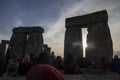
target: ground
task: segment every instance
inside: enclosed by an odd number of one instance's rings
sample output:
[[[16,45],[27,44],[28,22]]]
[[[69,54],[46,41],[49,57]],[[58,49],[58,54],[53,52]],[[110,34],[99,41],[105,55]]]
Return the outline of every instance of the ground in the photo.
[[[120,80],[120,74],[116,73],[118,72],[108,71],[102,71],[102,72],[98,70],[94,70],[90,69],[91,70],[81,70],[85,73],[77,75],[71,75],[63,74],[64,78],[64,80]],[[15,77],[11,79],[9,80],[25,80],[25,77]],[[59,71],[62,73],[63,73],[63,71]],[[0,80],[1,80],[1,79],[0,78]]]
[[[109,74],[108,76],[108,74],[104,75],[105,74],[97,75],[93,74],[95,75],[91,74],[93,75],[89,74],[86,74],[88,75],[64,75],[65,80],[119,80],[120,79],[120,75],[113,75]]]
[[[116,74],[103,74],[99,75],[91,74],[85,74],[81,75],[64,75],[64,79],[67,80],[120,80],[120,75]],[[9,80],[26,80],[24,78],[26,77],[17,77]]]

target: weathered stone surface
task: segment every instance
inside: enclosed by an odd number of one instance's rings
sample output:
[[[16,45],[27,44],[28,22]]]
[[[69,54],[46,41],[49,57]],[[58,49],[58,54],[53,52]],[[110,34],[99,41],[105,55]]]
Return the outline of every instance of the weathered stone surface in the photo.
[[[0,54],[5,54],[6,45],[4,44],[0,44]]]
[[[26,49],[25,53],[27,54],[31,54],[32,53],[36,55],[38,57],[41,52],[43,52],[43,37],[41,33],[29,33],[28,38],[26,45]]]
[[[78,58],[83,56],[83,52],[82,41],[82,37],[81,28],[75,27],[71,28],[67,28],[65,34],[64,49],[64,59],[66,64],[67,64],[70,62],[70,65],[74,65],[75,64],[77,63]],[[71,58],[71,55],[73,60],[70,61],[69,59],[70,56]],[[70,66],[68,65],[66,65],[68,66]]]
[[[34,27],[18,27],[13,29],[13,33],[28,33],[26,34],[31,33],[43,33],[44,31],[44,29],[42,27],[38,26]]]
[[[17,57],[20,58],[21,58],[22,55],[25,51],[26,44],[27,36],[26,34],[17,34],[13,33],[13,34],[10,41],[11,41],[11,45],[13,46],[14,50],[14,55],[15,53]]]
[[[13,34],[11,38],[10,43],[14,48],[14,51],[17,56],[18,54],[18,56],[20,59],[23,54],[27,54],[30,55],[32,53],[36,55],[37,57],[42,51],[43,53],[43,38],[42,34],[44,31],[44,29],[38,26],[34,27],[18,27],[13,29]]]
[[[91,23],[95,24],[93,23],[107,22],[108,20],[108,15],[106,10],[102,10],[104,11],[100,11],[89,14],[85,15],[79,16],[68,18],[66,20],[66,28],[73,27],[77,27],[75,26],[83,28],[88,24],[93,24]],[[91,27],[90,25],[89,27]],[[81,25],[83,26],[80,26]]]
[[[108,15],[106,10],[101,10],[103,11],[100,11],[86,15],[73,17],[71,18],[67,18],[66,21],[66,30],[65,34],[64,53],[65,62],[66,64],[68,54],[72,54],[73,60],[71,60],[70,64],[72,65],[76,63],[77,58],[79,55],[82,56],[82,42],[82,37],[81,28],[88,28],[87,42],[88,46],[86,49],[86,54],[87,58],[90,58],[88,59],[93,60],[93,59],[98,63],[100,62],[102,57],[106,57],[109,61],[111,61],[113,53],[113,47],[110,31],[107,23],[108,21]],[[73,44],[77,44],[76,43],[78,44],[76,45],[81,44],[80,46],[74,46]],[[68,66],[67,63],[66,66]],[[81,47],[80,49],[79,47],[80,47]],[[75,56],[75,60],[74,58]]]
[[[104,57],[108,59],[110,62],[112,60],[113,52],[113,46],[111,37],[109,28],[106,22],[102,23],[98,23],[93,25],[90,25],[92,26],[88,28],[87,42],[88,46],[86,50],[86,57],[89,58],[94,59],[98,64],[100,62],[102,57]]]
[[[9,40],[2,40],[0,46],[0,51],[4,56],[6,52],[6,45],[11,43],[10,42]]]

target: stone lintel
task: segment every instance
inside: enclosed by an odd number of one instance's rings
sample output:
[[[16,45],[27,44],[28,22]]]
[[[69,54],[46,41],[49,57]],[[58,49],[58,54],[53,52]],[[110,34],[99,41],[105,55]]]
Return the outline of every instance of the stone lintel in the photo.
[[[78,27],[84,28],[85,26],[84,25],[95,23],[103,22],[107,22],[108,20],[108,15],[106,10],[101,10],[103,11],[100,11],[88,14],[80,16],[71,17],[66,19],[66,28],[73,27],[77,27],[80,26]],[[82,25],[84,26],[81,26]]]
[[[8,40],[2,40],[2,42],[1,40],[2,44],[10,44],[10,41]]]
[[[32,33],[43,33],[44,31],[44,29],[43,28],[39,26],[34,26],[36,27],[17,27],[13,29],[13,33],[27,33],[25,34]]]

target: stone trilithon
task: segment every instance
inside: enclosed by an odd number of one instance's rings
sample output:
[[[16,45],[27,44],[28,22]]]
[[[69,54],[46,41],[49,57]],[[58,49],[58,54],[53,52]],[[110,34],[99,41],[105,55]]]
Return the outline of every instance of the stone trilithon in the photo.
[[[94,60],[96,63],[100,63],[102,57],[104,57],[110,61],[112,60],[113,52],[113,45],[110,32],[108,25],[108,15],[106,10],[101,10],[103,11],[100,11],[85,15],[81,16],[79,16],[68,18],[66,20],[66,26],[65,24],[66,28],[65,36],[64,49],[64,58],[66,66],[67,69],[70,66],[77,64],[77,61],[81,59],[83,56],[83,52],[82,37],[81,28],[87,28],[88,33],[87,36],[87,43],[88,47],[86,49],[86,58],[90,60]]]

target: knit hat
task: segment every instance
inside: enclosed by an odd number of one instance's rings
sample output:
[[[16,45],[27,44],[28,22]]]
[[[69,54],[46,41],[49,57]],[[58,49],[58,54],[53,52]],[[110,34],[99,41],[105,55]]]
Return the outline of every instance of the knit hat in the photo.
[[[49,65],[44,64],[40,64],[38,65],[37,65],[31,68],[28,72],[26,76],[26,80],[64,80],[63,76],[62,75],[58,70],[53,67]]]

